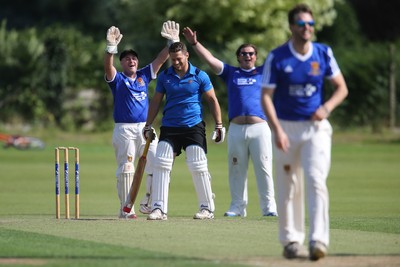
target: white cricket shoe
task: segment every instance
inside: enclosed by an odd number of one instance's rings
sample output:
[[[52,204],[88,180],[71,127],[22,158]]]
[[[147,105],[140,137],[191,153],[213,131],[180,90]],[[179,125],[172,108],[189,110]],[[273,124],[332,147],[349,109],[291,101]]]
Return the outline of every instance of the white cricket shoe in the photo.
[[[210,211],[207,209],[203,209],[201,210],[197,213],[195,214],[193,218],[196,219],[201,219],[199,220],[208,219],[212,219],[214,218],[214,214]]]
[[[160,209],[155,209],[148,215],[147,220],[167,220],[167,215],[163,213]]]

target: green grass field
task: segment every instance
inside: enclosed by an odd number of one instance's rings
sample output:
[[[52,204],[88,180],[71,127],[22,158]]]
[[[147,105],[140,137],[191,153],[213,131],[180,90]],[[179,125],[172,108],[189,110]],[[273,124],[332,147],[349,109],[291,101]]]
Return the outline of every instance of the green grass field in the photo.
[[[227,218],[222,216],[229,205],[229,191],[227,178],[226,143],[218,146],[210,143],[208,157],[213,186],[216,197],[216,219],[211,221],[196,221],[191,218],[197,210],[197,202],[191,178],[184,161],[183,155],[177,158],[172,173],[170,192],[168,221],[147,221],[144,215],[133,221],[117,219],[118,201],[116,190],[115,162],[110,133],[94,134],[62,134],[55,132],[41,135],[48,145],[44,151],[19,151],[12,148],[6,149],[0,148],[0,266],[208,266],[400,266],[400,137],[364,137],[357,134],[335,134],[332,156],[332,166],[328,183],[330,191],[331,243],[328,257],[316,263],[305,261],[289,261],[282,258],[282,249],[278,241],[277,219],[262,217],[259,210],[254,174],[251,166],[249,170],[249,195],[248,218]],[[81,152],[80,181],[81,220],[55,219],[54,169],[54,146],[78,146]],[[74,213],[73,176],[73,158],[71,154],[70,159],[70,183],[71,217]],[[138,198],[143,196],[143,184]],[[62,194],[62,217],[64,211]]]

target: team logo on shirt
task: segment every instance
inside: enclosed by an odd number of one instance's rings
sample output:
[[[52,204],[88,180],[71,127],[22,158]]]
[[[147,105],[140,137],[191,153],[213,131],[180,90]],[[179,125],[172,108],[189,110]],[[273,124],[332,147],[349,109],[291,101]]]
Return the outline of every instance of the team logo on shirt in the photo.
[[[315,61],[313,61],[309,64],[311,65],[311,69],[309,75],[313,76],[317,76],[320,75],[320,69],[319,62]]]
[[[292,73],[293,72],[293,68],[289,65],[288,65],[284,68],[284,72],[287,73]]]
[[[289,95],[295,97],[311,97],[317,90],[316,86],[315,86],[312,84],[307,84],[304,86],[300,84],[296,85],[290,85],[289,88]]]
[[[141,101],[146,100],[147,96],[148,95],[144,92],[139,92],[141,93],[132,93],[132,95],[136,100],[140,102]]]
[[[137,80],[137,81],[140,87],[141,86],[145,86],[145,82],[144,81],[140,76]]]
[[[237,84],[240,85],[251,85],[256,83],[256,79],[252,78],[238,78],[237,80]]]

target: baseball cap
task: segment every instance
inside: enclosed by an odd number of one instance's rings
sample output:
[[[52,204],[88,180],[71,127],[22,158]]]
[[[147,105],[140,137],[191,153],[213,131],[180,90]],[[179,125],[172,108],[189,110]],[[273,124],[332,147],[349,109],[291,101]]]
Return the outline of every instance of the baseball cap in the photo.
[[[129,50],[124,50],[120,55],[119,60],[120,58],[120,61],[125,57],[130,54],[134,56],[138,59],[139,59],[137,52],[131,49],[127,49]]]

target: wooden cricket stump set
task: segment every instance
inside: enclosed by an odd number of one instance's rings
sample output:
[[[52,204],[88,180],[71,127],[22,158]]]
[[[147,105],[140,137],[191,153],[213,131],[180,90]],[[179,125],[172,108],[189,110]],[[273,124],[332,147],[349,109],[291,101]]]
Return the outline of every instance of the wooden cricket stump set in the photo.
[[[56,219],[60,219],[61,212],[60,209],[60,175],[59,171],[60,165],[60,152],[63,152],[64,160],[64,178],[65,200],[65,218],[68,219],[70,218],[69,192],[69,151],[73,151],[75,154],[75,219],[79,219],[80,206],[79,199],[79,148],[75,147],[55,147],[55,183],[56,205]]]

